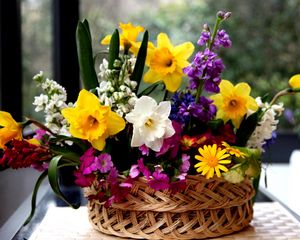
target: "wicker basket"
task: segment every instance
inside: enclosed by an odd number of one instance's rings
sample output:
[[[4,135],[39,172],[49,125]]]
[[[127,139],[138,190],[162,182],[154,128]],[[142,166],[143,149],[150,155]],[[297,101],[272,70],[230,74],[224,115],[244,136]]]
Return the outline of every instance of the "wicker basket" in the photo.
[[[207,180],[201,176],[187,176],[187,188],[182,192],[172,195],[167,191],[155,191],[148,186],[145,178],[140,178],[135,182],[126,202],[115,204],[109,208],[105,208],[102,203],[95,201],[90,201],[88,206],[89,214],[89,218],[94,228],[105,234],[113,235],[121,237],[141,239],[199,239],[215,237],[232,233],[241,230],[249,224],[253,217],[252,198],[255,193],[251,182],[248,178],[239,184],[232,184],[221,178],[214,178]]]

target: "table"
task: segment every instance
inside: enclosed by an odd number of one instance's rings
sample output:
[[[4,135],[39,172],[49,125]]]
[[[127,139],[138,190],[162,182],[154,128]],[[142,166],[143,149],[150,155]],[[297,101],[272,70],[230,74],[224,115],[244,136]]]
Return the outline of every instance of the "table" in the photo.
[[[59,207],[51,206],[40,225],[30,238],[29,240],[66,240],[70,239],[75,240],[110,240],[125,239],[103,234],[93,229],[88,220],[88,215],[86,207],[82,207],[77,210],[65,207]],[[284,208],[278,203],[273,202],[269,203],[255,203],[254,208],[254,218],[250,226],[241,232],[220,238],[213,238],[216,239],[230,239],[234,240],[267,239],[271,240],[288,239],[300,239],[300,223]]]
[[[297,153],[297,157],[292,156],[289,164],[269,164],[264,166],[262,172],[259,189],[263,193],[274,201],[277,201],[288,208],[300,220],[300,161],[300,157]],[[265,175],[267,178],[267,187],[265,184]]]

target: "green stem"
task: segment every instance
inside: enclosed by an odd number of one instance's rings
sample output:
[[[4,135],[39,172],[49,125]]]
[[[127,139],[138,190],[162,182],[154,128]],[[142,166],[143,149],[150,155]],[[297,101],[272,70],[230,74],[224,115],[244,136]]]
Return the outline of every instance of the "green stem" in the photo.
[[[284,96],[292,93],[294,92],[289,89],[285,89],[281,91],[276,94],[273,98],[270,103],[270,107],[271,106],[276,103],[277,100],[282,96]]]
[[[217,33],[217,31],[223,19],[219,17],[217,17],[216,23],[215,23],[211,39],[210,43],[209,41],[209,47],[208,45],[209,50],[211,50]],[[197,103],[198,103],[203,89],[204,82],[202,80],[199,84],[198,89],[197,87],[196,100],[195,98],[196,102]],[[201,79],[203,79],[203,77],[204,77],[206,73],[206,69],[204,69],[202,74]]]
[[[211,50],[215,39],[215,37],[217,33],[218,27],[219,29],[220,23],[221,23],[223,19],[219,17],[217,17],[216,23],[215,23],[212,36],[211,40],[209,44],[209,50]]]

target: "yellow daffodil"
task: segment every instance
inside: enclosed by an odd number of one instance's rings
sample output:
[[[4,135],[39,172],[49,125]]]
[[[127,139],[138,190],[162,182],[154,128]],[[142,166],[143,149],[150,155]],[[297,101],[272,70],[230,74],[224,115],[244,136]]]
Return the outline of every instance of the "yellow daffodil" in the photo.
[[[300,74],[297,74],[293,76],[289,79],[289,84],[291,88],[300,88]]]
[[[248,110],[256,111],[259,108],[254,98],[250,96],[251,87],[246,83],[240,83],[234,86],[232,83],[227,80],[222,80],[219,86],[220,88],[220,93],[215,95],[211,96],[211,98],[218,109],[216,117],[222,119],[226,122],[231,119],[233,124],[237,128],[239,127],[242,119],[244,117]]]
[[[0,111],[0,149],[4,149],[6,143],[13,139],[21,140],[22,138],[22,129],[21,125],[16,122],[13,118],[10,113],[2,111]]]
[[[136,26],[132,25],[130,22],[126,24],[124,23],[119,23],[119,27],[122,31],[120,34],[120,47],[121,45],[124,49],[128,49],[135,54],[137,54],[140,43],[136,42],[137,38],[139,34],[140,33],[144,31],[144,28],[141,26]],[[107,35],[101,42],[101,44],[107,45],[109,44],[111,39],[111,35]]]
[[[147,58],[146,63],[150,68],[143,78],[146,83],[154,83],[158,81],[163,81],[166,86],[166,89],[171,92],[175,92],[179,88],[184,74],[182,69],[190,64],[187,60],[190,57],[194,50],[194,45],[190,42],[186,42],[177,46],[173,46],[168,37],[165,33],[160,33],[157,38],[157,48],[148,48],[148,54]]]
[[[242,152],[238,149],[231,146],[227,143],[226,142],[222,142],[222,146],[224,146],[226,150],[230,155],[234,155],[234,156],[243,158],[247,155],[246,154]]]
[[[95,148],[101,151],[104,147],[106,138],[112,135],[114,135],[123,130],[125,126],[125,122],[124,119],[114,112],[107,106],[102,106],[99,102],[98,98],[93,94],[84,89],[80,91],[76,104],[75,108],[66,108],[62,110],[62,114],[67,120],[70,124],[70,133],[75,137],[88,140],[92,145]]]
[[[221,177],[221,173],[220,170],[226,172],[229,170],[224,166],[220,164],[228,164],[232,162],[227,158],[231,156],[230,155],[226,153],[226,149],[217,148],[217,144],[212,144],[214,145],[204,145],[203,148],[199,148],[198,150],[200,154],[195,156],[195,159],[201,161],[193,166],[198,169],[195,170],[203,175],[206,175],[206,179],[209,179],[213,177],[216,172],[217,177]]]

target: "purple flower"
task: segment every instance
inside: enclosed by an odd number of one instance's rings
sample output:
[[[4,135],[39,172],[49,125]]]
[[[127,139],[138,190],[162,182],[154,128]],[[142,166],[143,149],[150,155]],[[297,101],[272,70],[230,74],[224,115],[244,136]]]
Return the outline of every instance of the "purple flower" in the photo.
[[[222,29],[221,31],[220,28],[217,32],[216,36],[214,40],[213,49],[219,49],[222,45],[225,48],[230,48],[232,44],[231,40],[230,40],[229,36],[226,32],[226,31]]]
[[[81,170],[76,170],[74,173],[75,178],[76,176],[75,183],[76,184],[81,187],[87,187],[91,186],[95,179],[95,175],[93,174],[84,175]]]
[[[38,140],[39,140],[39,141],[43,139],[43,137],[47,134],[45,130],[41,129],[36,129],[38,130],[35,130],[36,135],[35,133],[34,138]]]
[[[206,123],[214,118],[217,110],[215,105],[213,104],[213,100],[207,98],[203,96],[201,96],[198,103],[192,103],[190,107],[190,109],[192,116],[205,123]]]
[[[171,110],[170,119],[180,123],[186,123],[189,121],[190,117],[190,112],[189,107],[191,103],[195,102],[195,98],[189,92],[187,93],[180,93],[176,92],[173,96],[171,102],[172,100]]]
[[[139,165],[132,165],[130,169],[129,176],[132,178],[136,178],[140,173],[138,166]]]
[[[101,156],[96,157],[95,160],[95,164],[96,170],[98,170],[102,173],[106,173],[111,170],[112,166],[113,168],[113,163],[111,159],[111,155],[110,155],[106,153],[103,153],[99,155]]]
[[[150,178],[151,174],[150,170],[145,166],[143,162],[143,158],[140,158],[138,161],[138,166],[141,173],[145,176],[147,180]]]
[[[157,191],[162,190],[168,189],[170,185],[169,183],[169,179],[168,175],[163,173],[159,171],[155,171],[152,176],[153,178],[148,182],[150,187]]]
[[[203,30],[201,33],[201,35],[198,41],[197,42],[198,45],[202,46],[206,44],[207,44],[210,39],[210,32],[206,30]]]
[[[187,173],[190,167],[190,161],[189,163],[190,156],[189,156],[186,154],[182,154],[182,165],[180,167],[180,172],[183,173]]]
[[[108,183],[112,184],[116,184],[117,182],[118,172],[116,168],[117,167],[112,167],[108,176],[107,175],[107,179]]]
[[[190,79],[190,83],[189,88],[193,90],[197,88],[202,80],[204,83],[204,89],[209,92],[218,93],[219,89],[218,85],[220,84],[221,80],[220,76],[225,67],[224,66],[222,60],[218,58],[217,54],[207,48],[202,52],[198,52],[195,57],[192,63],[187,67],[183,69],[184,73],[188,75]]]
[[[181,130],[182,132],[181,126],[180,124],[174,121],[172,121],[172,125],[175,131],[175,135],[174,133],[171,137],[164,139],[163,144],[160,150],[156,155],[156,156],[160,156],[164,154],[169,151],[170,152],[170,156],[171,158],[175,158],[179,149],[179,145],[181,138]]]
[[[149,148],[144,144],[140,146],[139,149],[141,151],[142,155],[144,155],[148,156],[149,154]]]

